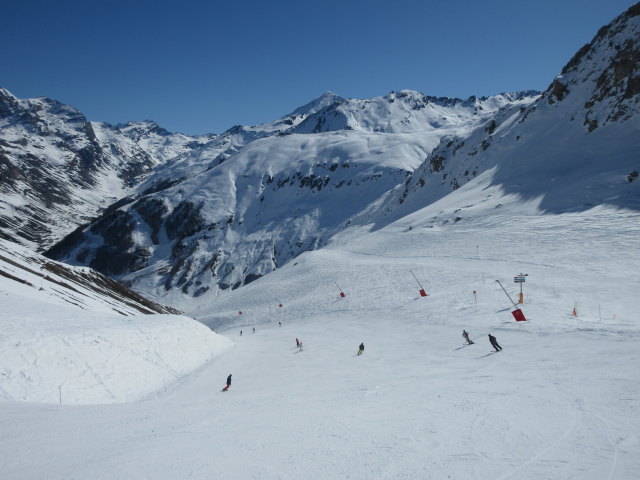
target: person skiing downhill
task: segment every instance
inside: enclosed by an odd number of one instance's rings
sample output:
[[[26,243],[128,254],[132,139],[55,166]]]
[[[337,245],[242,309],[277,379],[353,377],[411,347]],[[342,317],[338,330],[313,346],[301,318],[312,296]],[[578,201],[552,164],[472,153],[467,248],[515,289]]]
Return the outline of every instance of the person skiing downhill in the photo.
[[[474,344],[474,342],[470,340],[469,335],[469,333],[464,330],[463,331],[462,336],[467,342],[467,344]]]
[[[488,334],[489,340],[491,344],[494,348],[496,352],[498,352],[503,349],[502,348],[497,342],[496,337],[490,334]]]
[[[230,388],[232,379],[232,375],[230,374],[229,374],[226,381],[226,385],[223,389],[222,391],[226,391]]]
[[[361,343],[358,350],[357,355],[362,355],[364,352],[364,348],[365,348],[363,343]]]
[[[300,346],[300,342],[298,338],[294,339],[296,340],[296,347],[299,347]]]

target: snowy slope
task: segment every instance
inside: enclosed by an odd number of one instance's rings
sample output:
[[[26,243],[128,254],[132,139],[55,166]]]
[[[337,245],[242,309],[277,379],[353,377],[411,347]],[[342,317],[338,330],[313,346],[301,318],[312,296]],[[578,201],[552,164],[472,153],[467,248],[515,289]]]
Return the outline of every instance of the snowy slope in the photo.
[[[541,213],[538,203],[506,194],[486,176],[459,189],[445,199],[375,233],[349,232],[326,248],[307,253],[265,277],[210,302],[203,302],[188,312],[232,338],[236,345],[183,383],[141,403],[63,408],[7,403],[0,411],[0,425],[5,435],[0,450],[2,478],[226,478],[345,478],[558,479],[635,479],[640,466],[638,342],[635,301],[639,257],[627,254],[640,248],[639,213],[607,207],[557,215]],[[526,324],[513,322],[510,303],[494,281],[499,278],[515,299],[517,288],[512,279],[517,272],[529,273],[524,287]],[[504,349],[492,355],[486,333],[493,333]],[[411,271],[418,277],[430,296],[421,299]],[[460,333],[466,328],[477,343],[465,347]],[[219,392],[230,372],[234,382],[229,392]],[[450,221],[464,205],[464,223]],[[354,356],[360,341],[365,343],[365,355]],[[302,339],[304,351],[295,350],[295,337]],[[347,296],[339,297],[336,280]],[[577,303],[577,318],[570,315]]]
[[[164,388],[196,369],[229,346],[230,342],[198,323],[168,308],[152,303],[109,279],[86,268],[72,268],[44,258],[18,245],[0,239],[0,304],[3,312],[0,331],[0,401],[18,401],[73,404],[121,402],[138,399]]]

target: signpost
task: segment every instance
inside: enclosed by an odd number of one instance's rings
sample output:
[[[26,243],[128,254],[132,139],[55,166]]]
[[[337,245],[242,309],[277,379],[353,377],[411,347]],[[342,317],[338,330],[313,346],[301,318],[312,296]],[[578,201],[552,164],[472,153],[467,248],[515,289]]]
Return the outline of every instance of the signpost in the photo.
[[[525,284],[526,278],[524,277],[528,276],[528,274],[520,273],[514,277],[514,283],[518,283],[520,284],[519,303],[519,304],[523,304],[524,303],[523,299],[523,295],[522,286],[524,282]]]

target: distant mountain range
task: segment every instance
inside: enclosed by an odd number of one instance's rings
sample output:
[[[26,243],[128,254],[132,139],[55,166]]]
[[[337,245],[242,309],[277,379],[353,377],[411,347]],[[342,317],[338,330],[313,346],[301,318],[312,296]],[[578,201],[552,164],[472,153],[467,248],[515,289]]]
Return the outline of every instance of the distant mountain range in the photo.
[[[409,89],[366,100],[346,99],[329,92],[279,120],[256,126],[236,126],[221,134],[196,137],[169,133],[150,121],[112,126],[88,121],[79,111],[46,98],[21,100],[0,88],[0,236],[42,250],[50,247],[47,255],[74,264],[87,265],[158,298],[208,295],[250,283],[303,253],[326,245],[337,234],[351,228],[378,228],[440,199],[482,175],[489,175],[505,192],[540,201],[540,208],[551,213],[583,210],[602,203],[640,210],[639,156],[640,146],[640,5],[635,5],[607,26],[567,64],[545,92],[526,91],[464,100],[429,97]]]

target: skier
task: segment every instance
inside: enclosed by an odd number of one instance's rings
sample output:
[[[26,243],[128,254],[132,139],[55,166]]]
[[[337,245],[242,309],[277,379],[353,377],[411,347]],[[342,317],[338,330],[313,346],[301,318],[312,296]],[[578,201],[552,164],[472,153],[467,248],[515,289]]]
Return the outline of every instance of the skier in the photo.
[[[296,347],[299,347],[300,346],[300,342],[298,338],[294,339],[296,340]]]
[[[302,342],[299,342],[298,349],[299,347],[299,351],[303,351],[303,346]]]
[[[363,343],[361,343],[358,350],[357,355],[362,355],[364,352],[364,348],[365,348]]]
[[[226,381],[226,385],[223,389],[222,391],[226,391],[230,388],[231,384],[232,376],[233,375],[229,374]]]
[[[240,336],[242,336],[242,330],[240,330]]]
[[[494,348],[496,352],[498,352],[503,349],[502,348],[497,342],[496,337],[490,334],[488,334],[489,340],[491,344]]]
[[[255,327],[253,327],[253,333],[255,333]]]
[[[278,322],[280,327],[282,326],[280,325],[282,325],[280,321]]]
[[[474,344],[474,342],[470,340],[469,335],[469,333],[464,330],[463,331],[462,336],[467,342],[467,344]]]

